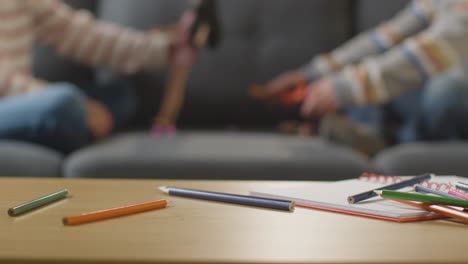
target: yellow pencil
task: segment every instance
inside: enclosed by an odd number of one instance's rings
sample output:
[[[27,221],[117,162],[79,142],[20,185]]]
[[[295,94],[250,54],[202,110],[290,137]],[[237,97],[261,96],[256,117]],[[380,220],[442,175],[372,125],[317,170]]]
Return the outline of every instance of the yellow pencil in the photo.
[[[163,208],[167,206],[167,200],[158,200],[156,201],[146,202],[144,203],[108,209],[93,212],[85,213],[79,215],[69,216],[63,218],[63,223],[66,225],[75,225],[102,220],[121,216],[143,212],[151,210]]]

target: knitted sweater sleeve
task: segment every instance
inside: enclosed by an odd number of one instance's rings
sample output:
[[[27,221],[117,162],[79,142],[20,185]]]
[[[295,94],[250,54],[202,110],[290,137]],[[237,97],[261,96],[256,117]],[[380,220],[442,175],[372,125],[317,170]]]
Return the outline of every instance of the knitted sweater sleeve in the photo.
[[[398,13],[390,20],[381,24],[377,27],[366,32],[362,33],[331,52],[327,54],[322,54],[316,57],[309,63],[304,66],[303,70],[306,74],[307,78],[312,81],[323,76],[340,70],[347,65],[357,63],[368,57],[383,53],[400,43],[407,38],[414,35],[427,28],[430,24],[433,18],[434,10],[430,1],[420,0],[409,3],[407,7]]]
[[[460,66],[468,61],[468,7],[468,2],[453,5],[445,11],[440,13],[429,28],[393,48],[384,54],[367,59],[359,64],[347,66],[340,72],[332,77],[340,107],[346,107],[385,102],[410,90],[421,87],[425,81],[452,68]]]
[[[59,0],[29,0],[28,7],[33,17],[35,35],[37,39],[51,46],[61,55],[92,66],[106,66],[114,70],[126,73],[133,73],[143,70],[157,70],[167,63],[169,40],[167,34],[160,32],[147,33],[96,20],[90,12],[83,10],[74,10]]]

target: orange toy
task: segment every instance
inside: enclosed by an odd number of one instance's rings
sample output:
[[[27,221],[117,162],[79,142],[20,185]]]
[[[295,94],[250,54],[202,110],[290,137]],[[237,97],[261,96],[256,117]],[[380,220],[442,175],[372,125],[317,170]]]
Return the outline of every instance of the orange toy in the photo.
[[[257,85],[252,85],[249,89],[249,95],[263,102],[273,104],[279,104],[283,106],[293,106],[302,103],[307,95],[307,86],[305,81],[301,81],[295,86],[287,90],[277,94],[273,94],[267,91],[264,87]]]

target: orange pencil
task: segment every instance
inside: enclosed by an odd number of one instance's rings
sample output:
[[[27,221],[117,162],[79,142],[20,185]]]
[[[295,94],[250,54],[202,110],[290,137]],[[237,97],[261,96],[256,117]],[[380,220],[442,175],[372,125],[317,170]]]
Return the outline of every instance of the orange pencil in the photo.
[[[390,199],[401,203],[429,211],[433,212],[438,213],[445,216],[461,220],[465,222],[468,222],[468,213],[466,212],[462,209],[457,209],[453,207],[441,205],[432,205],[419,202],[409,201],[406,200]]]
[[[73,216],[68,216],[63,218],[63,223],[66,225],[75,225],[102,220],[121,216],[143,212],[151,210],[163,208],[167,206],[167,200],[158,200],[154,201],[120,207],[92,212],[82,214]]]

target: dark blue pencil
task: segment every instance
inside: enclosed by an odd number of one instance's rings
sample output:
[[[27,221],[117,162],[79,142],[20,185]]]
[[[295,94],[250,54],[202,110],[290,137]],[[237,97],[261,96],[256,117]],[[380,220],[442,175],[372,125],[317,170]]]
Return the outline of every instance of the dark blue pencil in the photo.
[[[433,174],[424,174],[409,179],[404,181],[385,186],[375,189],[351,196],[348,197],[348,203],[352,204],[360,202],[377,196],[378,195],[374,192],[380,190],[396,190],[417,184],[425,180],[427,180],[431,179],[432,175]]]
[[[226,193],[212,192],[199,190],[179,188],[163,186],[158,189],[170,195],[199,199],[243,205],[266,208],[279,210],[290,211],[294,211],[294,207],[295,205],[293,201],[266,198],[243,195],[232,194]]]

